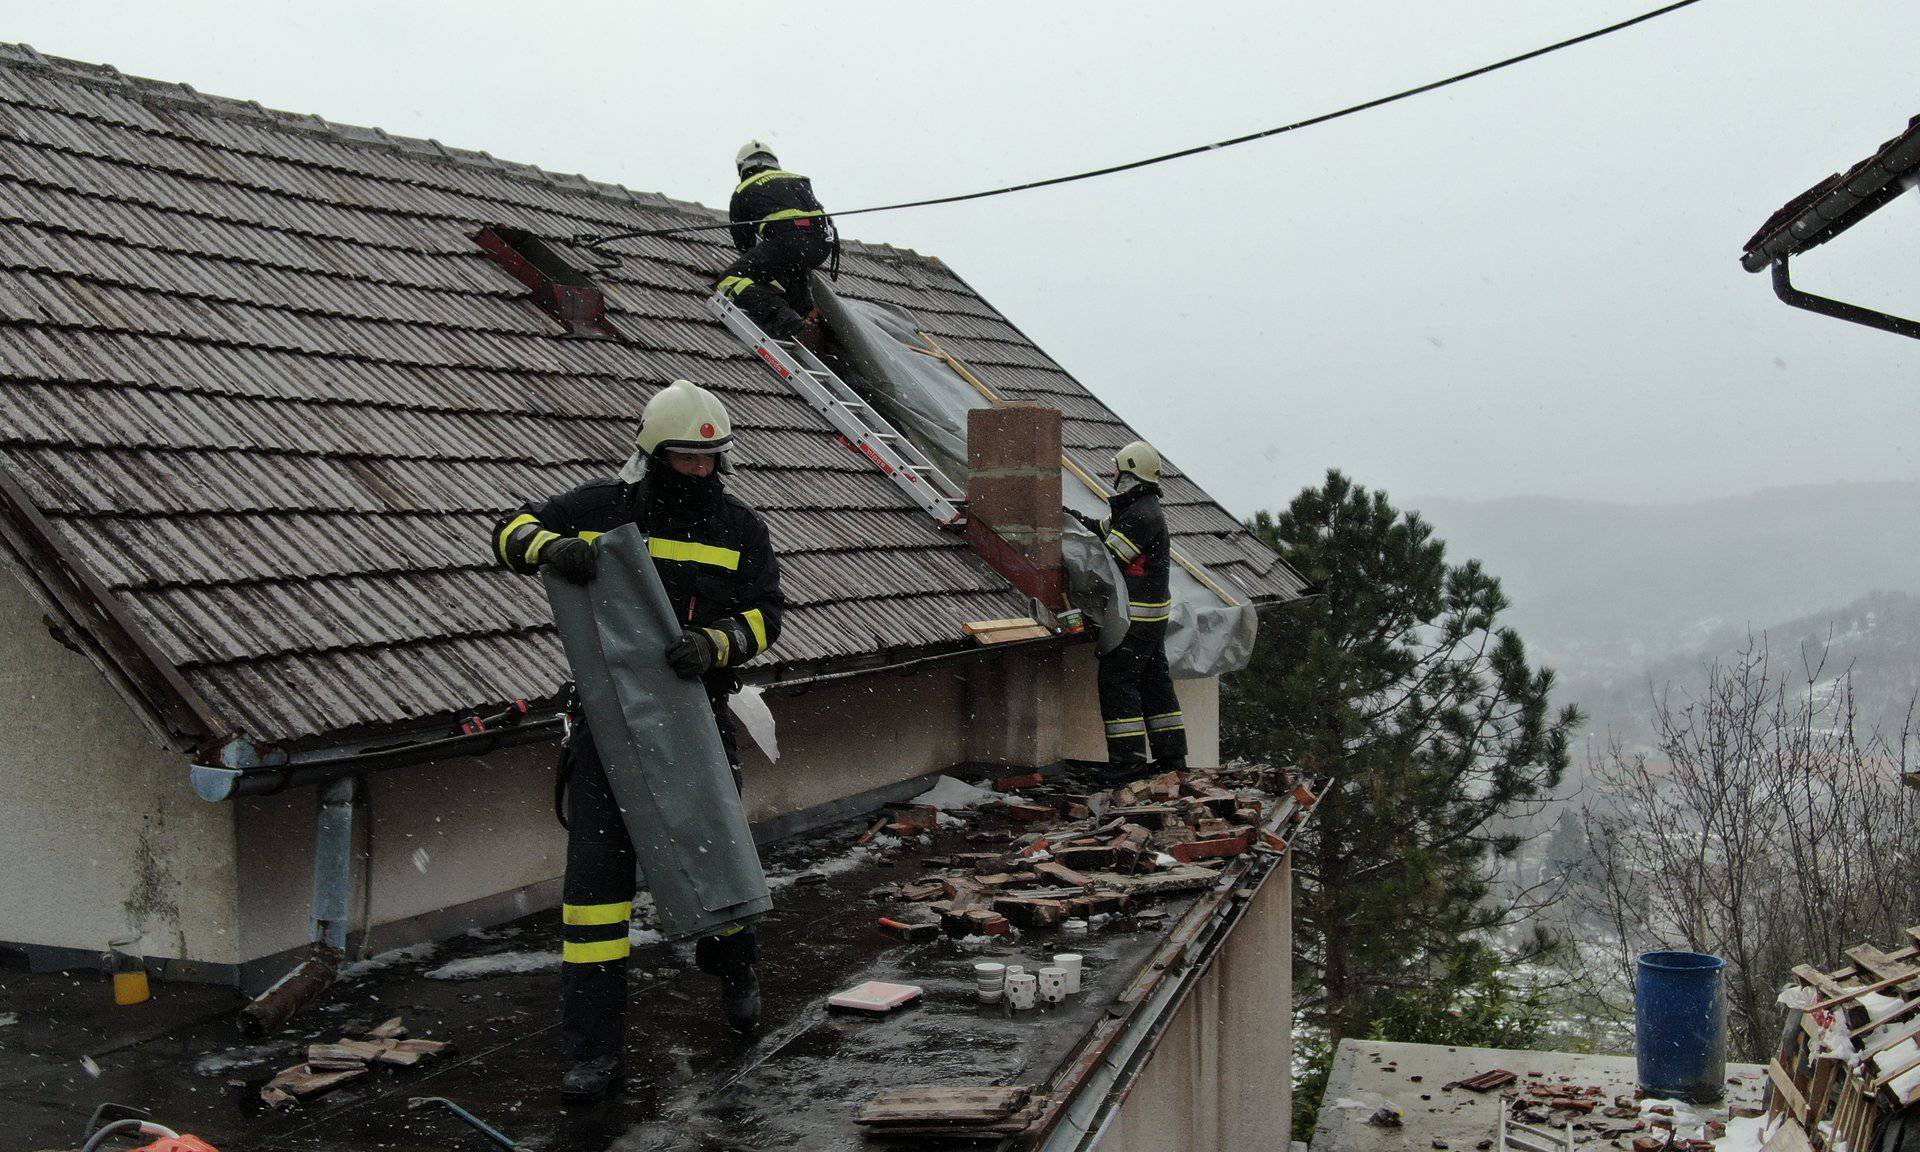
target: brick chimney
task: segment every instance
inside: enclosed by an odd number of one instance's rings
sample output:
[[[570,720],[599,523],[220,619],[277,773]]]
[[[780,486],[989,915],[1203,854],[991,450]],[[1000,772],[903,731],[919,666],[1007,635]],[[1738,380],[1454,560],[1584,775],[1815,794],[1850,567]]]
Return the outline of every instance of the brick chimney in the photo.
[[[982,556],[1024,592],[1052,608],[1062,607],[1064,583],[1061,553],[1061,415],[1058,410],[1023,401],[968,412],[968,539]]]

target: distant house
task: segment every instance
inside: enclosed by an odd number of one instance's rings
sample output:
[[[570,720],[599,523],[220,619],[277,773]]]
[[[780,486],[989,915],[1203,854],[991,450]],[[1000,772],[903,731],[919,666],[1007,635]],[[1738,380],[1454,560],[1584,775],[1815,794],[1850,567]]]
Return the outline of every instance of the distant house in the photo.
[[[1103,757],[1088,645],[1066,637],[983,651],[961,632],[964,622],[1028,615],[1029,599],[958,536],[939,529],[703,311],[725,232],[620,242],[624,260],[604,272],[561,242],[548,252],[586,274],[604,323],[546,304],[475,236],[569,235],[714,220],[709,209],[381,132],[329,123],[6,46],[0,50],[0,550],[3,749],[0,753],[0,940],[47,966],[95,956],[111,936],[136,929],[172,974],[259,984],[311,939],[316,782],[360,776],[352,923],[382,948],[556,904],[564,838],[551,815],[555,693],[568,675],[538,584],[492,568],[485,530],[501,510],[612,471],[627,454],[638,411],[657,386],[683,375],[722,391],[741,432],[734,490],[769,516],[792,605],[783,639],[751,672],[778,723],[779,763],[748,747],[748,808],[768,833],[903,791],[952,766]],[[1135,433],[939,261],[887,247],[848,244],[837,293],[904,306],[999,394],[1061,409],[1066,454],[1096,475]],[[1301,593],[1302,581],[1175,468],[1166,488],[1176,543],[1247,603],[1278,603]],[[1217,680],[1181,682],[1196,766],[1217,761]],[[530,708],[518,725],[470,723],[520,700]]]

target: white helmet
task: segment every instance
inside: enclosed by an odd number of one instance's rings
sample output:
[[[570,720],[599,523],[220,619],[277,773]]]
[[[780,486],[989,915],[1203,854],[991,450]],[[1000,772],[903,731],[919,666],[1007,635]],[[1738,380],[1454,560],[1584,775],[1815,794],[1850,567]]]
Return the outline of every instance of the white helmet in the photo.
[[[751,140],[740,148],[736,156],[736,170],[743,177],[750,168],[771,167],[778,167],[778,160],[771,147],[758,140]]]
[[[734,439],[727,411],[720,399],[711,392],[682,378],[655,393],[645,406],[636,440],[637,450],[646,457],[662,449],[704,455],[726,453],[731,447]]]
[[[1119,449],[1115,456],[1114,465],[1116,474],[1130,474],[1146,482],[1158,484],[1162,466],[1161,455],[1146,441],[1135,441]]]

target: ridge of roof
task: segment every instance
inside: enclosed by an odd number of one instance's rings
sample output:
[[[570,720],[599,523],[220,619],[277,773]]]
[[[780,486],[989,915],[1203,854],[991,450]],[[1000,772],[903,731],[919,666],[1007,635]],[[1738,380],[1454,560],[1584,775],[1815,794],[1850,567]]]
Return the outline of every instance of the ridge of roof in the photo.
[[[725,214],[696,202],[677,199],[662,193],[637,191],[620,184],[595,181],[582,174],[559,174],[534,165],[500,159],[483,150],[451,147],[435,139],[391,134],[380,128],[346,124],[311,113],[296,113],[266,107],[256,100],[245,100],[204,93],[185,83],[159,80],[122,72],[113,66],[45,55],[25,42],[0,42],[0,65],[54,73],[67,80],[138,95],[141,99],[181,105],[201,111],[327,137],[359,147],[388,150],[458,166],[486,170],[537,185],[625,204],[637,204],[680,212],[717,223]]]

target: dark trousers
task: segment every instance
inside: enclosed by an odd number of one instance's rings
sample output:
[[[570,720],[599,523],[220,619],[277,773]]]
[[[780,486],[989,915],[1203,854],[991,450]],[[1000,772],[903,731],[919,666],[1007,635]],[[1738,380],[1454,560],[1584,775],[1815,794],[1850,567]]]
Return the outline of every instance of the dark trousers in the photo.
[[[1140,767],[1146,764],[1150,750],[1154,762],[1184,761],[1187,751],[1183,716],[1172,682],[1164,646],[1167,625],[1164,621],[1131,623],[1122,644],[1098,658],[1098,686],[1110,766]]]
[[[624,1046],[631,905],[636,892],[636,856],[618,805],[589,731],[582,725],[573,736],[567,807],[569,832],[563,891],[562,1019],[571,1058],[577,1061],[621,1053]],[[696,961],[702,970],[725,979],[750,967],[757,958],[757,940],[750,926],[727,935],[702,938],[696,945]],[[740,780],[732,724],[722,697],[716,697],[716,719],[738,784]]]
[[[813,307],[809,272],[825,263],[831,252],[822,221],[814,220],[801,227],[785,221],[769,224],[762,238],[733,262],[722,275],[718,287],[775,339],[787,339],[798,333],[806,315]]]

